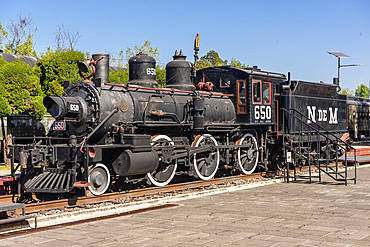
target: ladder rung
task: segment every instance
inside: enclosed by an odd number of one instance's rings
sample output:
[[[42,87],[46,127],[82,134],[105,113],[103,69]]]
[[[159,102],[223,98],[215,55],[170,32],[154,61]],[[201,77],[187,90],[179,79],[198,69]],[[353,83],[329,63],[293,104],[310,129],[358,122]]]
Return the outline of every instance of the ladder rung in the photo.
[[[324,167],[332,168],[336,168],[338,166],[334,165],[325,165]],[[339,166],[338,167],[339,169]]]
[[[302,178],[310,178],[310,176],[308,175],[297,175],[297,177]],[[312,175],[311,178],[319,178],[319,176],[316,176]]]
[[[342,178],[338,178],[337,181],[341,181],[352,180],[356,180],[356,178],[346,178],[348,179]]]
[[[340,172],[330,171],[326,171],[322,169],[325,173],[332,174],[343,174],[346,172]]]

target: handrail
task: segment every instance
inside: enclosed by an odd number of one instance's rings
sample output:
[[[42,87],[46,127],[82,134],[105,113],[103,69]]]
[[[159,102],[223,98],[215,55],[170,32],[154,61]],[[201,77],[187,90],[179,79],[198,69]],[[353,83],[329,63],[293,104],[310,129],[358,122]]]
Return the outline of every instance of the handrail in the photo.
[[[335,138],[338,143],[338,141],[342,142],[345,146],[350,148],[356,151],[356,149],[351,145],[341,139],[337,136],[332,133],[320,125],[315,122],[311,119],[304,115],[300,112],[294,109],[290,109],[293,111],[297,113],[301,116],[305,118],[307,120],[312,121],[310,122],[317,126],[323,130],[327,133],[331,135]],[[329,136],[327,136],[324,134],[318,129],[308,124],[304,121],[296,116],[286,109],[285,108],[281,108],[282,110],[286,112],[291,116],[292,116],[297,119],[306,126],[314,130],[324,137],[333,141]],[[343,147],[340,148],[344,149]]]
[[[296,119],[302,128],[302,124],[308,128],[308,130],[314,130],[317,134],[322,136],[326,139],[332,143],[336,145],[336,152],[335,156],[336,169],[328,167],[328,162],[326,165],[326,171],[320,167],[320,161],[317,163],[319,171],[319,180],[321,183],[321,171],[323,172],[333,179],[338,181],[338,175],[345,180],[345,185],[347,185],[348,176],[347,171],[347,153],[350,149],[354,150],[355,172],[354,178],[350,178],[356,183],[357,172],[356,170],[357,158],[356,149],[350,144],[340,138],[333,133],[326,129],[322,126],[318,124],[311,119],[295,109],[288,110],[284,108],[280,108],[284,111],[289,114],[288,127],[288,133],[290,137],[292,135],[291,131],[295,124],[291,122],[292,116]],[[343,176],[338,170],[338,147],[344,150],[345,160],[345,175]],[[301,155],[304,159],[308,160],[310,168],[309,167],[310,174],[309,176],[311,184],[311,164],[310,153],[307,158],[302,152]],[[336,176],[332,176],[332,175],[328,169],[329,168]],[[289,183],[289,169],[287,169],[288,181]],[[303,135],[301,128],[300,139]],[[326,158],[326,162],[331,159],[330,157]],[[311,135],[308,133],[309,141]],[[313,124],[308,124],[308,120]],[[285,121],[283,117],[283,124]],[[294,175],[295,173],[295,167],[294,169]],[[299,149],[301,148],[299,144]],[[341,144],[345,144],[342,146]],[[301,138],[300,140],[302,142]]]
[[[295,109],[290,109],[297,113],[301,116],[305,118],[305,119],[310,121],[315,125],[334,137],[338,140],[342,142],[346,145],[352,148],[353,149],[354,149],[351,145],[344,141],[342,139],[335,135],[333,133],[326,129],[322,126],[316,123],[316,122],[304,115],[300,112]]]

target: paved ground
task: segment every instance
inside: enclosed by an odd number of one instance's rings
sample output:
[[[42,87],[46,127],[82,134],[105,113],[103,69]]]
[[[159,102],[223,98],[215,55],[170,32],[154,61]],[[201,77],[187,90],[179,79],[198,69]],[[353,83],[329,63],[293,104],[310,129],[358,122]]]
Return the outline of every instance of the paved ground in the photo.
[[[9,170],[0,170],[0,178],[5,177],[11,176],[11,171]],[[20,171],[18,171],[17,170],[16,175],[19,175],[20,173]]]
[[[370,167],[359,169],[359,176],[357,185],[350,184],[349,186],[329,184],[284,183],[265,186],[242,191],[183,201],[180,206],[128,216],[33,234],[9,239],[0,240],[0,246],[143,246],[285,246],[370,246]]]

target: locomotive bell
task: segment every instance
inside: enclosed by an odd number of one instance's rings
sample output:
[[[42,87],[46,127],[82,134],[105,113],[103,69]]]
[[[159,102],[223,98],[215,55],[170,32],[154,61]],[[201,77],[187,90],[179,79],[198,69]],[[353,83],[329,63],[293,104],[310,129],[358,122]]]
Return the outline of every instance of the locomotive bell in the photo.
[[[88,71],[89,65],[90,67],[91,61],[88,59],[86,59],[82,62],[78,62],[77,67],[78,65],[79,70],[83,73],[87,73]]]

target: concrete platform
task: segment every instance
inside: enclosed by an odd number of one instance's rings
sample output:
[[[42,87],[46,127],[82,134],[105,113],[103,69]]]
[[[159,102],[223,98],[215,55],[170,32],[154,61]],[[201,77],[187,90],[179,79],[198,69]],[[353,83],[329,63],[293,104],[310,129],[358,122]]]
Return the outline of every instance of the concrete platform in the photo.
[[[9,170],[0,170],[0,178],[5,177],[10,177],[11,175],[11,171]],[[20,175],[20,171],[16,171],[16,176],[19,176]]]
[[[355,163],[361,164],[366,163],[370,163],[370,156],[352,155],[347,155],[347,162],[352,164]],[[345,157],[343,156],[339,158],[339,161],[343,161],[343,162],[345,161]],[[356,160],[355,158],[356,156]]]
[[[353,146],[356,150],[356,155],[359,156],[369,156],[370,154],[370,146]],[[349,150],[348,155],[354,155],[354,151],[350,151]]]
[[[0,240],[0,246],[149,246],[369,246],[370,240],[370,167],[363,167],[358,170],[358,180],[356,186],[351,183],[347,186],[330,183],[319,184],[295,183],[286,183],[276,184],[235,192],[182,201],[180,206],[90,223]]]

